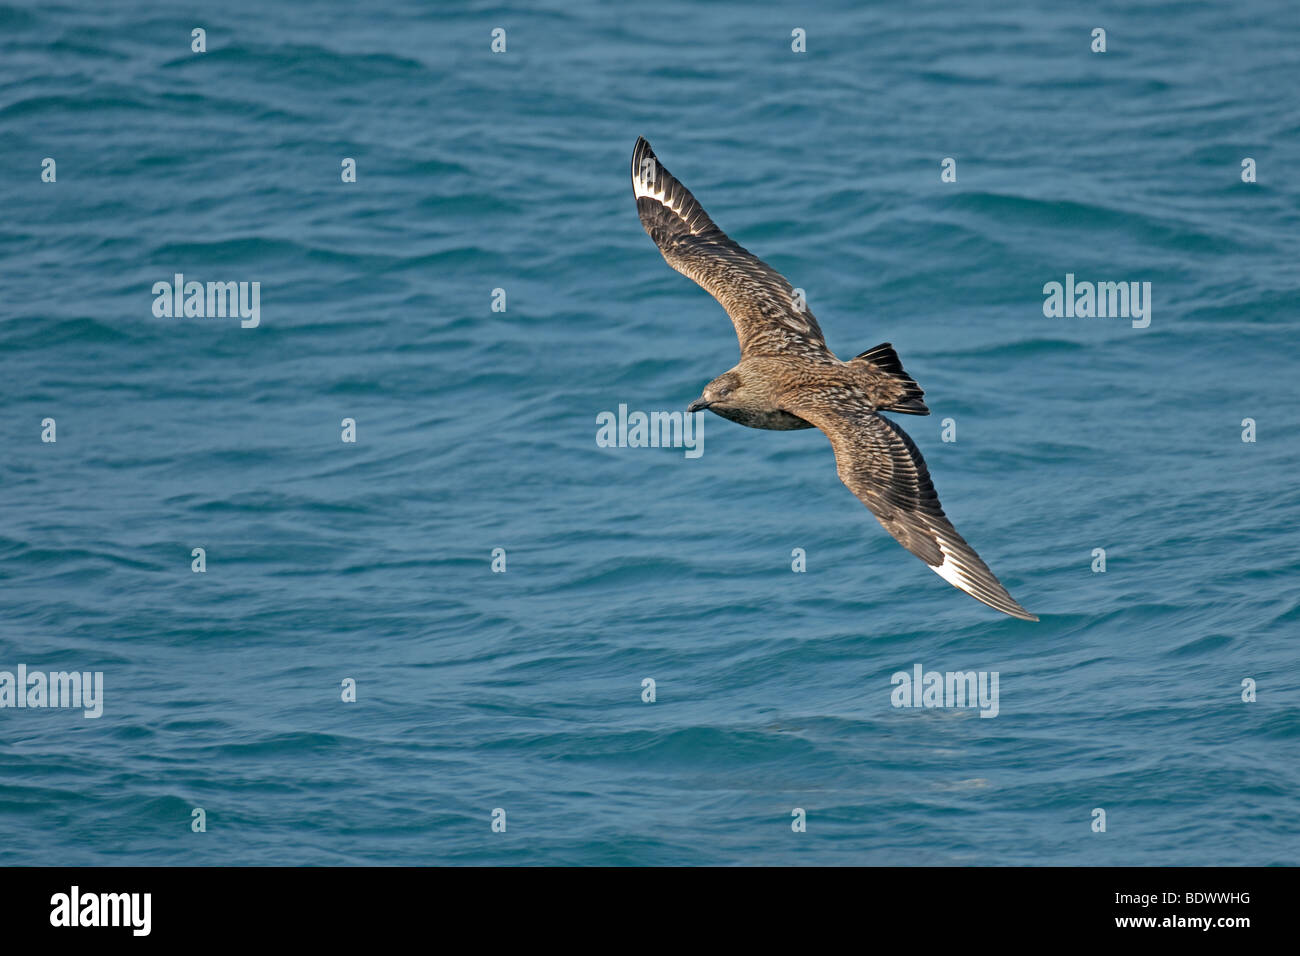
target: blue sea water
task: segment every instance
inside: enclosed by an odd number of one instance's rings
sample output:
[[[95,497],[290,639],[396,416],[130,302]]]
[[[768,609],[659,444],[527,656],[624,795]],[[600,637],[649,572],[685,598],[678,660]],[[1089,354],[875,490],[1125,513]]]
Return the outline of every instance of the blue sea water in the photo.
[[[1300,20],[1291,2],[1089,4],[703,4],[145,3],[0,5],[0,669],[103,671],[103,717],[68,709],[0,709],[0,864],[1294,864],[1300,856],[1300,591],[1297,372],[1300,235]],[[705,416],[703,453],[597,445],[601,411],[682,409],[738,357],[728,318],[703,290],[668,268],[638,222],[627,171],[640,134],[726,230],[800,286],[841,358],[889,340],[925,390],[931,418],[899,417],[926,456],[948,515],[1040,624],[1005,618],[948,586],[893,541],[843,486],[821,432],[761,432]],[[922,668],[999,672],[999,712],[892,707],[891,674]],[[261,322],[154,316],[152,286],[178,273],[197,281],[260,281]],[[1043,316],[1044,283],[1150,281],[1152,322]],[[207,53],[191,52],[192,28],[206,29]],[[1090,52],[1094,27],[1107,30],[1107,52]]]

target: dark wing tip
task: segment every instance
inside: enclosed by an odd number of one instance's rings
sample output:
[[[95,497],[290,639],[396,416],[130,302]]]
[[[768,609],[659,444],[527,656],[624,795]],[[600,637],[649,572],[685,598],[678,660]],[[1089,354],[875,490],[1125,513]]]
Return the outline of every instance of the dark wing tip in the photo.
[[[632,153],[631,176],[632,186],[643,226],[663,252],[675,241],[715,230],[716,226],[693,195],[661,163],[644,137],[639,137]]]
[[[1015,610],[1003,611],[1010,616],[1023,620],[1033,622],[1040,622],[1040,617],[1030,612],[1017,604]]]

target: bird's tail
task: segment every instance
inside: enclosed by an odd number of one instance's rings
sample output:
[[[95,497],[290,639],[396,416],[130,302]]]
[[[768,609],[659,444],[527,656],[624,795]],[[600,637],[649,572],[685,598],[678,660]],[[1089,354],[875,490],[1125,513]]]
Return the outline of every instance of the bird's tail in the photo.
[[[883,343],[856,356],[854,360],[868,363],[891,376],[899,387],[899,395],[887,405],[879,406],[878,410],[898,412],[903,414],[928,415],[930,412],[923,399],[924,392],[904,369],[900,359],[890,343]]]

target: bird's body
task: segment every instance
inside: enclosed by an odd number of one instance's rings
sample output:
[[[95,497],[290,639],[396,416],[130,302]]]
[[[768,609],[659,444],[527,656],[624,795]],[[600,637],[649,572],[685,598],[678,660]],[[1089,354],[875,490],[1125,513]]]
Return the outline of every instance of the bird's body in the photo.
[[[729,399],[701,405],[734,422],[761,429],[785,430],[818,427],[799,415],[800,409],[807,410],[821,404],[901,410],[899,403],[906,401],[918,402],[921,393],[914,383],[863,357],[843,363],[828,351],[824,359],[798,355],[750,356],[717,380],[729,386]],[[733,379],[746,385],[741,390],[730,385]],[[918,408],[908,413],[923,414]]]
[[[773,431],[819,427],[831,440],[841,481],[871,510],[890,533],[949,583],[1004,613],[1027,620],[1038,620],[1011,597],[971,547],[958,535],[941,508],[920,452],[903,430],[878,412],[929,415],[920,390],[887,342],[844,362],[831,353],[816,319],[785,278],[723,234],[691,194],[658,161],[646,140],[638,139],[632,158],[633,187],[642,224],[671,266],[696,281],[721,303],[732,319],[741,347],[741,362],[708,384],[689,410],[707,409],[740,425]]]

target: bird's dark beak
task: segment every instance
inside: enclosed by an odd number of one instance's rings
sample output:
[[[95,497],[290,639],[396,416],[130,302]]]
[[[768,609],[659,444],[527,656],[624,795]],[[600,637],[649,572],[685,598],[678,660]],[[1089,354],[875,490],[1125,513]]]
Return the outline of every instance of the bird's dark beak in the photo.
[[[710,407],[710,403],[702,397],[692,402],[687,408],[687,412],[690,413],[701,411]]]

